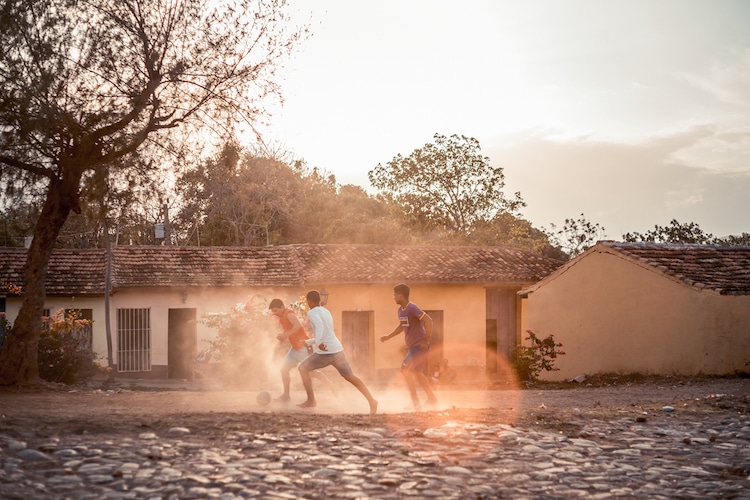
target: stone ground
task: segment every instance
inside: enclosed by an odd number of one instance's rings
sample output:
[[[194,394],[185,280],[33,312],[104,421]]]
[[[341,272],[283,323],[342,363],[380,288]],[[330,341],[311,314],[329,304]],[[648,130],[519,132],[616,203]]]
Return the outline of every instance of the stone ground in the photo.
[[[122,382],[108,387],[78,387],[50,386],[35,390],[0,389],[0,497],[7,498],[287,498],[398,498],[406,496],[433,496],[459,498],[525,497],[529,498],[618,497],[667,498],[750,498],[750,435],[750,378],[613,377],[592,378],[581,383],[537,384],[522,389],[507,387],[479,390],[466,386],[438,389],[439,406],[418,412],[406,411],[405,387],[394,383],[369,387],[380,403],[377,415],[368,415],[365,399],[344,383],[338,396],[320,390],[317,408],[301,410],[293,404],[261,406],[255,401],[256,391],[233,391],[191,382],[156,383],[141,381]],[[217,460],[226,466],[230,456],[234,462],[230,473],[217,474]],[[293,402],[301,402],[305,395],[294,386]],[[429,467],[430,474],[414,472],[413,467]],[[476,477],[477,485],[463,477]]]

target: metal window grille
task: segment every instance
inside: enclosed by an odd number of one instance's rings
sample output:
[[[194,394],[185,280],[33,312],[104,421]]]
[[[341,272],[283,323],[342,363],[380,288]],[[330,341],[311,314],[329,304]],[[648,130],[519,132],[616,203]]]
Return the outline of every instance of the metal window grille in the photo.
[[[117,372],[128,372],[151,371],[151,365],[150,309],[117,309],[117,337],[118,341],[117,360]]]

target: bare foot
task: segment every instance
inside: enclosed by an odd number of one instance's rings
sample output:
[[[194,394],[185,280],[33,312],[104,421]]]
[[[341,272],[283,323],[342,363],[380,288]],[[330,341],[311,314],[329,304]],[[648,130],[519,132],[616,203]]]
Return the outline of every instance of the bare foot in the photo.
[[[297,405],[298,407],[303,408],[311,408],[316,406],[316,401],[312,400],[313,401],[307,400],[306,401]]]
[[[404,407],[404,411],[417,411],[417,412],[421,411],[421,406],[418,400]]]
[[[433,399],[428,399],[425,404],[427,406],[435,406],[438,404],[438,400],[435,398],[431,398]]]
[[[291,401],[291,399],[289,395],[282,395],[274,399],[275,402],[282,403],[286,403]]]
[[[370,414],[376,414],[378,406],[378,401],[373,399],[369,404],[370,406]]]

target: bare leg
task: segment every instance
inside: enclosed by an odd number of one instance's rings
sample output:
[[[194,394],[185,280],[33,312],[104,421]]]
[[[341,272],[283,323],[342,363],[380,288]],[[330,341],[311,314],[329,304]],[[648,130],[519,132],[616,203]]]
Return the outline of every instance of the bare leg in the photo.
[[[319,370],[315,370],[310,373],[311,377],[321,381],[332,391],[335,396],[338,396],[338,389],[330,379],[325,373]]]
[[[282,395],[275,400],[282,402],[286,402],[290,400],[290,373],[292,366],[285,363],[280,369],[283,386],[283,391]]]
[[[414,372],[414,376],[419,384],[428,396],[427,403],[428,405],[437,403],[437,399],[429,383],[429,381],[423,372]]]
[[[402,368],[401,372],[406,382],[410,395],[412,403],[415,408],[419,408],[420,406],[419,400],[417,396],[416,390],[416,386],[413,373],[407,368]]]
[[[368,401],[370,408],[370,414],[375,414],[377,411],[378,401],[374,399],[369,390],[366,386],[363,381],[354,375],[351,375],[343,377],[353,385],[365,396]]]
[[[310,372],[299,369],[300,376],[307,395],[306,401],[297,405],[302,408],[315,407],[316,403],[314,392],[313,393],[312,380],[310,374]]]

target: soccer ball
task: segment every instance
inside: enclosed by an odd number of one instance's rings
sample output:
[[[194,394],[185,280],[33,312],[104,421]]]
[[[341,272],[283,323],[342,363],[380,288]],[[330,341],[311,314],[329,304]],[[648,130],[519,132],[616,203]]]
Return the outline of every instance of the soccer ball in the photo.
[[[256,399],[257,403],[261,406],[266,406],[270,404],[271,400],[271,394],[267,391],[261,391],[257,394]]]

